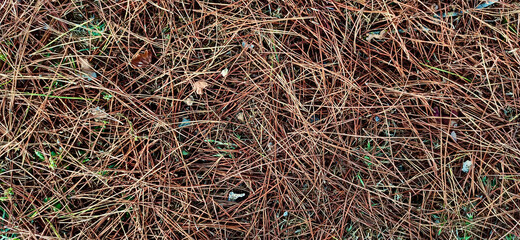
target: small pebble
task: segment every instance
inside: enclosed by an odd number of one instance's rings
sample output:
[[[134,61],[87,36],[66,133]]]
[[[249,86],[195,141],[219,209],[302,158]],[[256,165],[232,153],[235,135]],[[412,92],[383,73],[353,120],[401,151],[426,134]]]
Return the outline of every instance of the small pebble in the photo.
[[[221,71],[221,74],[224,78],[225,77],[227,76],[229,72],[228,68],[225,68],[225,69]]]
[[[468,160],[464,162],[462,167],[462,171],[466,173],[467,173],[471,170],[472,166],[472,164],[473,164],[471,160]]]

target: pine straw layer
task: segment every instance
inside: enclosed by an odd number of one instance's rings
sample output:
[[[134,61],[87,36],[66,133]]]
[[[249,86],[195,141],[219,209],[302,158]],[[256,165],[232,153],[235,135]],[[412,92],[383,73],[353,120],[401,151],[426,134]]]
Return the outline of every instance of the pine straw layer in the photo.
[[[1,236],[25,239],[264,239],[285,238],[320,239],[501,238],[514,239],[519,233],[520,88],[520,5],[505,0],[482,9],[475,8],[484,1],[470,0],[442,1],[424,0],[396,1],[374,0],[338,1],[138,1],[124,0],[86,1],[4,1],[0,5],[0,100]],[[153,54],[151,65],[133,69],[130,59],[147,50]],[[200,80],[208,84],[199,96],[192,87]],[[464,11],[459,16],[438,18],[442,13]],[[246,195],[236,201],[228,201],[229,193]],[[461,171],[464,161],[472,164],[468,173]],[[227,77],[220,73],[227,68]]]

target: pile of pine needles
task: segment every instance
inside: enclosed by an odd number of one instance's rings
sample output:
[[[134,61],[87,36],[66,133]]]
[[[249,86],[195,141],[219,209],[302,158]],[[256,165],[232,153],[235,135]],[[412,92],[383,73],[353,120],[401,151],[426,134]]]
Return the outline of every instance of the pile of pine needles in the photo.
[[[514,1],[444,0],[257,1],[77,0],[4,0],[0,4],[0,234],[3,239],[387,239],[439,238],[444,239],[517,239],[520,234],[520,43],[520,5]]]

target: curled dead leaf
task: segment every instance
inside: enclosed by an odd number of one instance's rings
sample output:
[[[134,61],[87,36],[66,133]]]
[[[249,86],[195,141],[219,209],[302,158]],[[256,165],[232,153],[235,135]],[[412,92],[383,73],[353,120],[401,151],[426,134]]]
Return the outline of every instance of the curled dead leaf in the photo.
[[[207,82],[203,80],[200,80],[198,81],[193,84],[193,88],[197,94],[201,95],[203,94],[203,90],[208,86],[209,86]]]
[[[80,70],[87,72],[92,71],[93,71],[93,69],[90,63],[85,58],[81,57],[77,57],[77,62],[78,60]]]
[[[383,30],[379,32],[374,32],[368,33],[368,35],[366,39],[369,43],[370,42],[374,39],[379,39],[377,40],[383,39],[386,33],[386,30]]]
[[[92,79],[97,77],[97,75],[92,66],[87,59],[78,56],[77,58],[78,66],[79,64],[79,69],[84,73],[83,76],[89,80],[93,80]]]

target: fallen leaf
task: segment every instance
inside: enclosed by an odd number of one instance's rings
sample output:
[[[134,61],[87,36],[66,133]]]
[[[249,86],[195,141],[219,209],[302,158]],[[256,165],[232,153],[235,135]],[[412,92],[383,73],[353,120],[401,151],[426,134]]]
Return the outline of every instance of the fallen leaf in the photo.
[[[94,70],[94,69],[88,61],[84,58],[78,56],[77,58],[78,66],[79,64],[79,69],[85,74],[81,75],[89,80],[91,80],[97,77],[97,73]]]
[[[379,39],[379,40],[384,38],[385,33],[386,35],[386,30],[384,30],[377,32],[373,32],[369,33],[366,39],[369,42],[373,41],[371,40],[374,39]]]
[[[245,117],[243,112],[239,112],[236,116],[239,121],[244,122],[245,122]]]
[[[87,72],[92,71],[93,71],[93,68],[90,63],[86,59],[81,57],[77,57],[77,60],[79,64],[80,70]]]
[[[227,76],[229,71],[228,68],[225,68],[225,69],[221,71],[221,75],[224,77],[226,77]]]
[[[198,95],[202,95],[203,93],[203,91],[208,85],[209,87],[208,83],[203,80],[200,80],[198,81],[193,84],[193,88]]]
[[[138,54],[131,60],[131,65],[135,68],[141,68],[150,65],[152,58],[152,53],[148,50],[147,49],[144,53]]]
[[[456,141],[457,143],[457,135],[455,131],[452,131],[450,135],[451,135],[451,136],[455,143]]]

